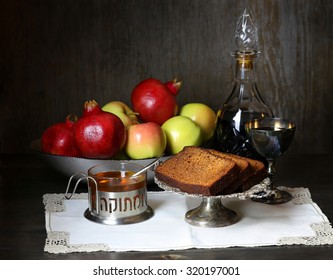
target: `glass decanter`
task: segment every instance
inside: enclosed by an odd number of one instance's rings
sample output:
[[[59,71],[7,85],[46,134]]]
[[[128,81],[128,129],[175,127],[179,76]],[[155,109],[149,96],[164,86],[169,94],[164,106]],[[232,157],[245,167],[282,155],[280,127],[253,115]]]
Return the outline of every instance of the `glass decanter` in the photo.
[[[258,32],[249,10],[245,9],[237,24],[235,35],[235,41],[238,50],[230,53],[236,60],[236,69],[234,86],[231,93],[224,104],[220,108],[217,114],[216,126],[214,134],[214,148],[220,151],[239,155],[256,159],[264,160],[253,148],[250,144],[245,129],[245,123],[252,120],[267,117],[273,117],[273,113],[261,96],[257,88],[254,64],[255,59],[261,54],[256,50],[258,41]]]

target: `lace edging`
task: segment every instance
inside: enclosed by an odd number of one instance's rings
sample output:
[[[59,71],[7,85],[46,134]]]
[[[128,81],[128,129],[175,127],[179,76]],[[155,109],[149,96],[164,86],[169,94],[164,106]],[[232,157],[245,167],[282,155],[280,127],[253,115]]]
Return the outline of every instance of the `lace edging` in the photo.
[[[110,251],[109,245],[105,244],[80,244],[70,245],[70,234],[67,232],[51,231],[47,231],[47,237],[45,242],[44,251],[51,253],[57,254],[62,253],[85,252]],[[64,201],[66,200],[65,196],[62,192],[61,194],[47,194],[43,195],[43,201],[45,208],[45,213],[60,212],[65,212],[65,206]],[[88,199],[88,193],[80,193],[72,195],[71,199]]]
[[[67,232],[61,232],[51,231],[53,232],[48,232],[44,248],[44,251],[51,253],[57,254],[62,253],[85,252],[107,251],[111,251],[108,245],[104,244],[82,244],[70,245],[69,240],[70,234]]]
[[[277,245],[308,245],[312,246],[319,245],[333,245],[333,229],[330,223],[328,222],[322,222],[320,223],[316,223],[309,226],[313,229],[314,233],[315,231],[315,236],[307,237],[284,237],[279,239],[277,243]]]
[[[278,240],[277,245],[308,245],[312,246],[319,245],[333,245],[333,229],[330,222],[322,222],[320,223],[311,224],[310,227],[314,232],[316,236],[298,237],[283,237]],[[292,194],[293,198],[292,202],[297,205],[309,204],[313,203],[309,189],[303,187],[295,188],[279,187],[279,189],[288,191]]]
[[[277,189],[288,191],[292,196],[293,197],[292,202],[297,205],[309,204],[313,203],[312,198],[310,192],[308,188],[300,187],[289,188],[287,187],[281,186]]]
[[[57,212],[61,212],[65,211],[65,206],[63,202],[65,200],[66,200],[65,194],[61,193],[59,194],[44,194],[43,197],[43,203],[45,207],[45,212],[48,213]],[[86,199],[88,198],[88,194],[86,193],[80,193],[78,194],[72,194],[74,195],[70,198],[73,199]]]

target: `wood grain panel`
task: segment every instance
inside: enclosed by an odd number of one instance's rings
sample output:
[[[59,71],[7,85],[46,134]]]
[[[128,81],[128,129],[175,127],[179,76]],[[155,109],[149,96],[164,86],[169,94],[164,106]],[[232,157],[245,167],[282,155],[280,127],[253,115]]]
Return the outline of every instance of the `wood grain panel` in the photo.
[[[251,8],[260,32],[259,50],[263,53],[256,63],[259,90],[277,115],[292,118],[297,124],[297,133],[289,153],[332,153],[333,125],[331,118],[333,103],[332,91],[333,53],[332,0],[313,1],[309,0],[266,1],[200,0],[126,0],[122,1],[98,0],[67,1],[63,0],[33,1],[14,0],[0,2],[0,153],[10,153],[27,152],[30,141],[39,137],[47,126],[62,120],[71,112],[80,115],[84,100],[96,99],[101,105],[111,100],[121,100],[129,104],[131,90],[140,80],[150,77],[155,77],[165,81],[177,77],[183,80],[183,87],[178,97],[180,106],[188,102],[205,102],[216,110],[227,97],[232,86],[234,62],[228,53],[236,48],[233,40],[236,20],[246,6]]]

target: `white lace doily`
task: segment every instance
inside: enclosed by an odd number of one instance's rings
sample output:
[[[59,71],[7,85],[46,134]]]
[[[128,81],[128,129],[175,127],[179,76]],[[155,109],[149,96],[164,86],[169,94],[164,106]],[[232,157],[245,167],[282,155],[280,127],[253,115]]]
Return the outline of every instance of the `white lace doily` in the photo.
[[[97,224],[87,220],[83,217],[83,213],[88,206],[87,193],[76,194],[68,201],[63,194],[44,194],[43,199],[45,207],[45,212],[47,236],[44,251],[52,253],[89,252],[104,251],[160,251],[195,248],[221,248],[239,246],[251,247],[258,246],[307,245],[333,245],[333,230],[331,224],[316,203],[312,201],[310,191],[306,188],[292,188],[280,187],[292,193],[293,199],[290,203],[278,205],[268,205],[254,202],[249,199],[242,200],[234,197],[222,197],[223,205],[236,211],[241,218],[239,222],[231,226],[219,228],[203,228],[190,226],[184,220],[184,215],[187,210],[195,208],[203,198],[181,196],[166,192],[148,192],[148,204],[155,210],[155,216],[149,220],[138,224],[112,226]],[[171,222],[174,226],[170,228]]]

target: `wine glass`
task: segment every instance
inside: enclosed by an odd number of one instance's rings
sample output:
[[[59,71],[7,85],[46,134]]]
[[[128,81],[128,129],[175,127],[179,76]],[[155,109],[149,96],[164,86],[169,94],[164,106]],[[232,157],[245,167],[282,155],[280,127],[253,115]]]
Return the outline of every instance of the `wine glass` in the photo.
[[[270,180],[270,183],[266,191],[260,193],[257,197],[253,198],[254,201],[261,202],[268,204],[281,204],[289,201],[293,198],[290,193],[278,189],[274,184],[275,167],[274,167],[276,159],[282,155],[288,148],[294,136],[296,128],[295,124],[289,120],[284,118],[265,118],[261,119],[258,119],[245,123],[245,129],[249,139],[250,143],[256,151],[266,159],[268,163],[268,176]]]

